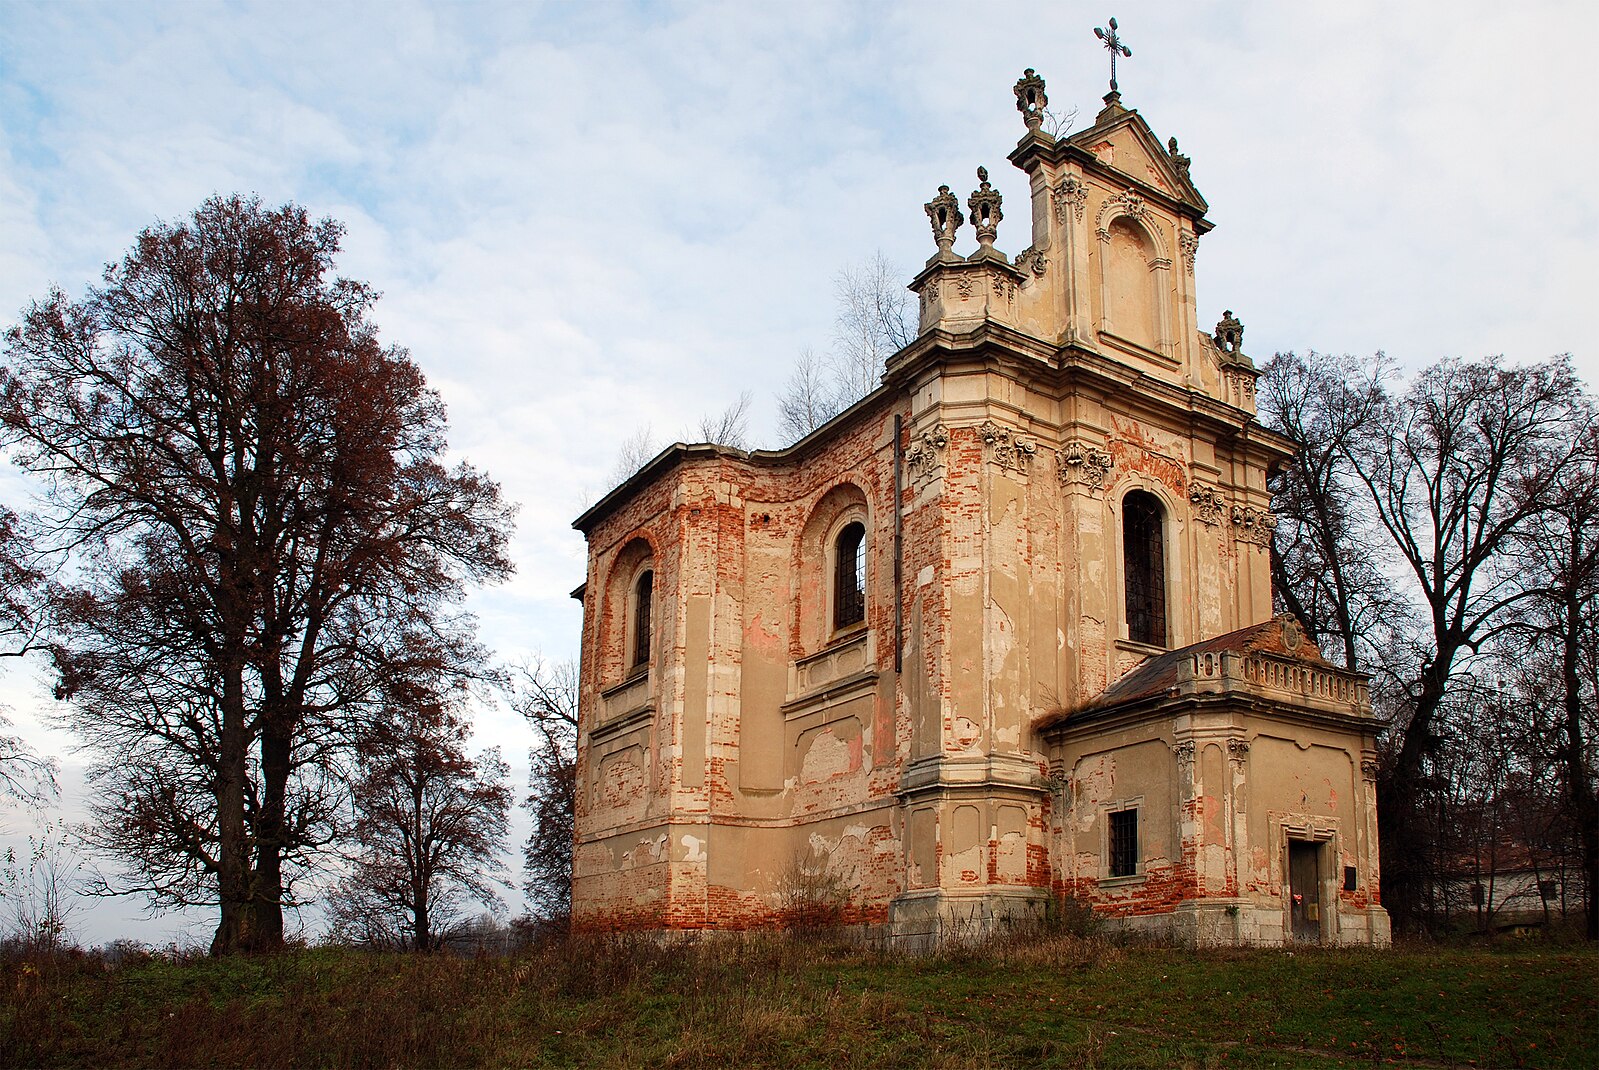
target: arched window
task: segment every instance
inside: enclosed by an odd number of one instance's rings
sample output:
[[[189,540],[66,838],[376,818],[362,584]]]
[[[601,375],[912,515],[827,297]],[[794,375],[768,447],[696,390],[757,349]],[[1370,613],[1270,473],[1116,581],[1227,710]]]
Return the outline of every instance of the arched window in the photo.
[[[638,577],[634,586],[632,629],[633,646],[632,655],[632,668],[644,667],[650,662],[652,641],[653,581],[653,570],[645,570]]]
[[[865,622],[866,565],[865,558],[865,526],[859,522],[851,522],[840,531],[835,543],[834,620],[835,631]]]
[[[1131,641],[1162,647],[1167,645],[1166,587],[1163,530],[1163,509],[1157,497],[1142,491],[1131,491],[1123,500],[1123,540],[1126,617]]]

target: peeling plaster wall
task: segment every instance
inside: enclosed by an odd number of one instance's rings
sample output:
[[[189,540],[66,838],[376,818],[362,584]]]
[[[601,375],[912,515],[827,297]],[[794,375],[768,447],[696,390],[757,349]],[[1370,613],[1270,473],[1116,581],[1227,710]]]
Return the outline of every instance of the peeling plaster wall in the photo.
[[[1237,708],[1193,710],[1173,698],[1142,714],[1041,738],[1037,724],[1088,703],[1158,649],[1128,641],[1120,503],[1134,489],[1162,502],[1168,646],[1186,645],[1270,618],[1268,468],[1286,448],[1254,423],[1253,371],[1198,330],[1193,269],[1203,207],[1137,114],[1109,109],[1070,144],[1028,134],[1011,157],[1030,176],[1032,245],[1014,261],[994,251],[935,257],[916,279],[922,336],[888,361],[882,390],[789,452],[747,454],[708,447],[681,448],[583,518],[590,551],[584,608],[574,920],[581,928],[737,926],[778,924],[807,896],[842,894],[848,918],[929,936],[957,918],[997,919],[1069,893],[1116,917],[1151,920],[1228,903],[1239,909],[1194,924],[1193,932],[1260,942],[1280,941],[1284,836],[1316,837],[1366,878],[1339,901],[1340,931],[1375,930],[1375,808],[1365,762],[1370,737]],[[854,521],[867,527],[866,622],[835,630],[831,590],[837,533]],[[628,585],[646,561],[655,571],[655,637],[647,672],[629,668]],[[1107,808],[1137,804],[1140,816],[1139,872],[1131,879],[1105,875]],[[893,586],[896,520],[904,528],[900,587]]]

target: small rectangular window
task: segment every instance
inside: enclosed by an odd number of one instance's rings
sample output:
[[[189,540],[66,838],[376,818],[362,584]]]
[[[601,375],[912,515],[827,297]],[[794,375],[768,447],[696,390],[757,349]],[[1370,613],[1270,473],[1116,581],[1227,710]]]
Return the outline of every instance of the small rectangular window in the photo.
[[[1108,861],[1108,875],[1113,878],[1136,875],[1138,858],[1138,809],[1130,809],[1109,812]]]
[[[1357,872],[1356,867],[1350,866],[1346,866],[1343,870],[1343,890],[1349,892],[1353,892],[1357,890]]]

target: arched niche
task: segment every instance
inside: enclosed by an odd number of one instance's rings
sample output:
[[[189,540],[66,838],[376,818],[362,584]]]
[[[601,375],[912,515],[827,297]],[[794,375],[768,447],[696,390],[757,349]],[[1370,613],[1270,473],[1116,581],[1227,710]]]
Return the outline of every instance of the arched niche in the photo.
[[[1108,334],[1169,357],[1173,355],[1172,264],[1158,227],[1153,225],[1147,208],[1135,197],[1126,197],[1106,203],[1097,232],[1099,243],[1099,278],[1101,297],[1101,329]]]
[[[819,650],[846,632],[853,632],[863,627],[871,606],[873,530],[864,489],[853,483],[842,483],[831,488],[816,502],[795,547],[794,639],[800,656]],[[840,544],[851,546],[856,535],[861,536],[865,597],[860,614],[840,614],[837,588],[842,572],[838,556]]]
[[[632,539],[620,550],[613,561],[605,583],[601,625],[603,638],[602,679],[613,683],[646,672],[658,648],[661,613],[661,586],[652,545],[641,536]],[[641,594],[647,591],[646,600],[641,600]]]

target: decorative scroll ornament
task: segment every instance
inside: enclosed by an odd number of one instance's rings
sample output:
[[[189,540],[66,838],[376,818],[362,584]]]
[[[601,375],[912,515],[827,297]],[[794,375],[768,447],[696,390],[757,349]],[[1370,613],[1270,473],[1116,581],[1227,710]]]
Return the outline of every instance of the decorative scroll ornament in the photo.
[[[1040,128],[1048,102],[1048,98],[1045,92],[1045,81],[1031,68],[1026,68],[1023,77],[1013,86],[1017,101],[1017,108],[1022,114],[1028,130],[1035,131]]]
[[[941,424],[937,424],[915,436],[911,445],[905,455],[906,468],[914,478],[929,478],[942,462],[943,453],[949,444],[948,430]]]
[[[1270,546],[1273,531],[1278,525],[1278,518],[1267,511],[1257,509],[1251,506],[1234,505],[1231,512],[1231,520],[1235,530],[1235,538],[1241,541],[1262,547]]]
[[[1255,405],[1256,385],[1256,373],[1252,370],[1245,370],[1231,365],[1227,370],[1225,376],[1229,401],[1242,407],[1251,408]]]
[[[986,421],[980,428],[980,433],[987,449],[990,460],[1007,470],[1026,473],[1036,452],[1036,445],[1033,441],[991,421]]]
[[[1015,257],[1014,262],[1016,268],[1040,278],[1045,274],[1048,264],[1048,258],[1043,251],[1035,246],[1030,246]]]
[[[949,185],[941,185],[936,196],[924,206],[930,221],[941,260],[949,256],[959,228],[965,221],[960,211],[958,199],[951,193]]]
[[[972,297],[974,292],[974,283],[970,274],[961,274],[955,279],[955,284],[958,296],[963,299],[967,299]]]
[[[1191,766],[1194,760],[1195,746],[1192,741],[1182,741],[1173,745],[1173,752],[1178,762],[1184,766]]]
[[[1081,223],[1085,209],[1088,191],[1085,183],[1076,177],[1068,175],[1054,186],[1051,191],[1057,222],[1064,225],[1069,211],[1076,222]]]
[[[1359,764],[1364,778],[1370,780],[1376,780],[1379,770],[1379,766],[1376,760],[1366,759]]]
[[[1230,738],[1227,742],[1227,747],[1230,757],[1235,760],[1241,761],[1246,758],[1250,750],[1250,742],[1243,738]]]
[[[980,244],[985,248],[991,248],[997,235],[997,227],[1002,218],[1002,195],[992,188],[986,167],[978,167],[977,174],[980,185],[969,197],[967,204]]]
[[[1169,154],[1175,168],[1184,180],[1190,180],[1191,157],[1179,153],[1177,137],[1170,137],[1168,144]]]
[[[1217,347],[1222,353],[1242,354],[1243,324],[1235,317],[1230,309],[1224,311],[1223,318],[1217,323],[1213,337]]]
[[[1096,236],[1103,242],[1109,242],[1110,236],[1106,223],[1114,215],[1126,215],[1142,223],[1147,223],[1149,216],[1149,209],[1143,197],[1134,190],[1128,189],[1102,203],[1096,218]]]
[[[1064,447],[1057,453],[1057,476],[1061,485],[1083,484],[1093,489],[1102,488],[1114,463],[1113,457],[1107,452],[1089,447],[1073,441]]]
[[[1304,636],[1303,630],[1297,618],[1290,614],[1283,614],[1278,618],[1281,622],[1282,639],[1284,648],[1290,654],[1296,653],[1303,642]]]
[[[1194,274],[1199,238],[1196,234],[1189,233],[1182,233],[1179,238],[1181,254],[1187,271],[1190,275]]]
[[[1190,481],[1188,494],[1193,516],[1201,522],[1212,526],[1219,525],[1227,517],[1227,502],[1216,488],[1202,484],[1196,481]]]

